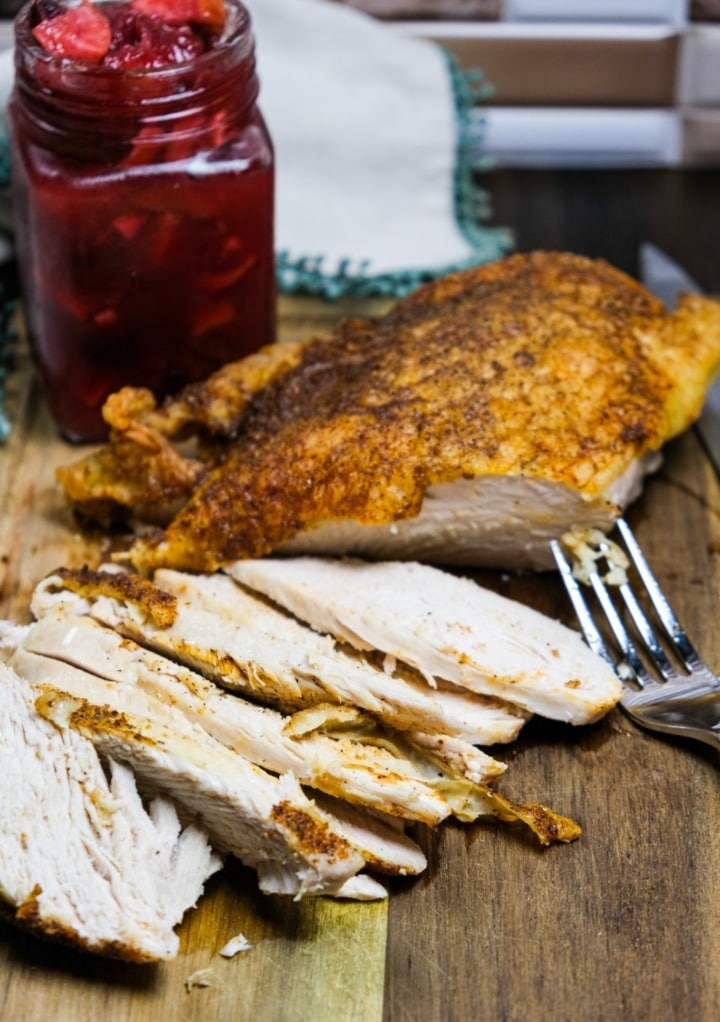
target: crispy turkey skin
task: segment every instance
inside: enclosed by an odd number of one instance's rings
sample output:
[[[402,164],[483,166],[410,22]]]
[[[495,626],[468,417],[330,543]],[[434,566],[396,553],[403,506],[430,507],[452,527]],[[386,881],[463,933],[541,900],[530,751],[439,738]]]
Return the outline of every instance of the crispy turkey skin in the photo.
[[[125,390],[109,399],[105,414],[113,430],[109,446],[58,473],[71,503],[91,515],[115,507],[131,508],[142,518],[181,504],[171,523],[138,536],[130,550],[131,560],[143,572],[164,566],[208,572],[235,560],[277,551],[327,553],[515,567],[547,565],[548,539],[576,525],[608,528],[619,511],[638,494],[643,473],[658,464],[654,453],[695,419],[720,359],[720,302],[686,295],[672,315],[634,280],[603,262],[569,254],[536,252],[512,257],[427,284],[378,320],[347,320],[329,337],[275,346],[221,371],[158,409],[146,391]],[[174,442],[192,435],[200,441],[192,457],[182,455]]]

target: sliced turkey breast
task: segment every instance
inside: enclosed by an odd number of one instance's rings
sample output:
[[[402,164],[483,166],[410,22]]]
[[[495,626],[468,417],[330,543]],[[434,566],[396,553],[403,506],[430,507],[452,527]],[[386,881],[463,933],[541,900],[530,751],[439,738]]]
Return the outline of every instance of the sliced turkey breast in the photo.
[[[147,805],[140,799],[131,771],[115,759],[106,760],[107,774],[92,743],[82,736],[44,720],[34,708],[37,691],[7,665],[0,665],[0,798],[4,820],[0,833],[0,900],[12,921],[38,934],[92,952],[138,962],[170,959],[178,953],[179,941],[174,929],[202,893],[205,881],[222,866],[221,858],[211,850],[205,831],[193,824],[182,828],[172,801],[158,796]]]
[[[479,693],[501,698],[547,717],[582,725],[595,720],[618,702],[622,688],[612,669],[586,646],[579,634],[531,608],[491,592],[472,581],[426,565],[410,562],[368,562],[317,558],[238,560],[225,570],[238,581],[266,595],[320,631],[336,636],[361,649],[377,648],[414,667],[430,678],[440,677]]]
[[[483,745],[506,740],[517,733],[527,717],[523,711],[469,692],[448,694],[445,688],[430,689],[420,677],[396,676],[374,666],[367,659],[339,649],[333,639],[317,633],[221,576],[195,576],[172,573],[158,575],[164,586],[173,586],[175,593],[128,574],[61,570],[46,578],[36,588],[31,605],[37,618],[60,606],[72,607],[74,613],[87,614],[145,645],[182,662],[219,683],[288,712],[329,701],[357,706],[397,730],[445,734]],[[488,779],[504,768],[487,756]]]
[[[357,874],[367,860],[379,865],[376,836],[371,836],[372,851],[345,839],[343,824],[317,809],[292,774],[273,776],[226,748],[186,717],[178,706],[167,705],[140,689],[114,683],[77,668],[27,651],[21,644],[8,662],[34,679],[51,681],[35,688],[43,693],[34,703],[39,713],[60,727],[73,727],[96,744],[101,754],[128,764],[146,791],[167,794],[192,818],[202,821],[215,848],[232,853],[258,872],[261,889],[272,893],[345,895],[344,882]],[[410,839],[389,827],[388,837],[396,858],[386,864],[388,873],[410,873],[425,868],[424,855]],[[385,897],[384,888],[370,879],[352,884],[363,896]],[[25,638],[33,632],[31,627],[22,631]]]
[[[253,704],[236,694],[228,693],[196,673],[125,638],[88,617],[50,614],[28,628],[9,662],[34,683],[51,683],[74,695],[90,698],[95,694],[116,708],[163,720],[186,733],[197,735],[197,727],[254,763],[276,773],[292,772],[302,783],[350,801],[409,819],[436,825],[456,808],[466,818],[475,785],[487,779],[485,758],[465,742],[457,742],[454,758],[419,735],[405,737],[379,727],[367,713],[325,705],[290,716]],[[86,672],[116,684],[118,691],[96,685]],[[443,791],[449,780],[457,782],[447,800]],[[478,758],[485,770],[476,767]]]
[[[171,765],[156,783],[148,773],[143,784],[163,792],[170,785],[176,793],[178,805],[209,819],[235,797],[227,792],[227,783],[239,789],[245,785],[247,805],[236,799],[238,811],[244,811],[244,819],[238,819],[237,833],[229,838],[222,830],[216,842],[246,861],[243,842],[247,840],[247,830],[255,827],[258,842],[268,824],[262,812],[268,813],[268,799],[278,801],[278,778],[252,767],[243,757],[231,753],[185,716],[180,703],[168,705],[136,687],[109,681],[70,665],[30,651],[24,646],[19,646],[8,663],[39,690],[56,691],[82,701],[88,715],[93,709],[100,719],[132,719],[150,727],[155,725],[178,740],[180,753],[184,749],[192,755],[194,764],[207,763],[209,772],[217,762],[224,769],[225,787],[218,806],[212,806],[212,785],[205,776],[201,776],[210,805],[197,810],[198,792],[191,797],[181,786],[191,784],[192,764],[176,761],[174,768],[177,776],[173,778]],[[355,807],[347,807],[342,822],[329,815],[324,822],[333,834],[345,840],[348,820],[355,816],[351,845],[375,869],[385,873],[406,875],[422,872],[427,862],[415,842],[385,819],[359,814]],[[294,806],[299,820],[311,805],[303,794]],[[125,750],[116,754],[119,759],[135,759],[131,734]],[[443,801],[440,820],[449,814],[448,804]],[[435,794],[429,787],[427,800]],[[393,787],[391,782],[388,798],[392,797]]]
[[[154,648],[200,668],[227,684],[229,667],[236,684],[242,684],[243,673],[238,668],[247,652],[243,645],[248,641],[247,622],[184,606],[182,599],[170,610],[169,593],[144,580],[128,579],[130,595],[121,599],[124,585],[123,572],[95,572],[62,570],[49,577],[36,588],[33,600],[34,613],[40,615],[89,613],[99,621]],[[455,816],[469,821],[482,814],[491,814],[505,820],[524,820],[543,840],[572,840],[580,834],[578,826],[543,806],[510,802],[487,787],[482,778],[495,775],[504,766],[460,738],[415,730],[402,733],[402,747],[410,746],[419,756],[412,761],[422,779],[441,794]],[[295,712],[283,731],[294,737],[357,722],[357,712],[343,703],[327,706],[315,694],[308,707]],[[320,657],[303,659],[297,677],[291,677],[290,698],[296,701],[306,682],[315,685],[315,672],[324,667],[322,645]],[[251,692],[264,698],[267,694],[262,685],[265,676],[252,661]],[[258,632],[269,649],[288,642],[262,630]],[[169,623],[159,628],[153,621],[158,603]],[[242,590],[228,578],[219,580],[241,594]],[[324,639],[295,622],[301,633]],[[264,610],[273,610],[264,601],[249,600]],[[183,629],[188,627],[193,641],[185,639]],[[337,670],[330,675],[332,681],[339,677]],[[338,699],[335,688],[328,690]],[[203,645],[195,644],[200,636]]]
[[[263,771],[206,737],[202,742],[157,721],[127,713],[45,686],[36,704],[39,714],[59,727],[70,728],[91,740],[102,754],[126,763],[147,790],[163,791],[205,827],[215,848],[233,854],[257,871],[261,890],[267,893],[302,895],[333,894],[342,896],[344,883],[361,871],[366,862],[360,850],[345,839],[332,817],[318,809],[304,794],[297,781],[289,773],[278,778]],[[384,888],[372,881],[380,897],[385,896]]]

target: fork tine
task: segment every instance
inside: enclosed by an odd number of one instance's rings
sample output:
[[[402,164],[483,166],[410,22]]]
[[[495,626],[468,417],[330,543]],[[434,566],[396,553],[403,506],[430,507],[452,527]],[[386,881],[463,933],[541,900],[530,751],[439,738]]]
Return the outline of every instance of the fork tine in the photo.
[[[622,517],[615,522],[632,561],[644,585],[654,609],[667,635],[684,664],[689,669],[701,659],[678,620],[654,575],[630,527]]]
[[[551,549],[563,583],[581,627],[583,634],[588,645],[593,651],[607,661],[614,669],[615,663],[608,650],[601,632],[597,627],[593,616],[582,592],[581,587],[574,575],[572,568],[564,553],[560,544],[557,540],[551,540]]]
[[[576,578],[559,542],[552,539],[551,549],[567,594],[570,600],[588,646],[608,663],[622,681],[634,680],[642,687],[648,679],[640,661],[625,631],[604,585],[595,572],[597,582],[593,584],[593,589],[598,582],[603,594],[597,593],[606,616],[613,615],[615,625],[624,638],[619,641],[623,654],[623,659],[619,662],[610,653],[583,594],[581,586]],[[618,639],[612,622],[611,629]]]
[[[675,670],[658,638],[652,625],[640,604],[630,584],[626,581],[618,584],[617,589],[627,610],[635,628],[646,649],[650,655],[654,665],[664,679],[668,680],[675,674]],[[610,546],[606,543],[600,543],[599,548],[605,555],[610,555]]]
[[[622,654],[623,660],[620,664],[616,665],[616,669],[622,680],[634,680],[643,688],[651,679],[644,667],[636,649],[608,591],[606,586],[597,570],[593,567],[589,574],[589,581],[592,588],[604,613],[613,636]]]
[[[628,583],[622,583],[618,588],[623,601],[633,623],[656,668],[665,680],[669,680],[676,672],[638,600],[634,592]]]

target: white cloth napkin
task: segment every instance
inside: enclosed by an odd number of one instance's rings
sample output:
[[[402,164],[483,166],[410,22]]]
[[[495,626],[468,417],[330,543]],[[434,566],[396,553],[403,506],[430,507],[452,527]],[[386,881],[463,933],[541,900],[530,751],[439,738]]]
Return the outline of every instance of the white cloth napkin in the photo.
[[[405,35],[359,12],[326,0],[245,0],[254,22],[260,81],[260,104],[275,144],[277,160],[276,231],[280,282],[287,287],[309,287],[328,294],[357,290],[402,293],[423,279],[459,267],[499,257],[511,244],[508,231],[481,227],[476,222],[464,231],[458,202],[470,192],[470,168],[459,163],[463,153],[463,117],[456,79],[443,52],[433,44]]]
[[[508,230],[481,225],[478,212],[485,196],[472,191],[471,172],[464,156],[462,82],[438,46],[409,36],[364,14],[329,0],[245,0],[254,24],[260,81],[260,104],[276,148],[276,244],[280,290],[307,290],[330,297],[351,293],[404,294],[425,279],[501,256],[512,244]],[[0,54],[0,108],[4,110],[12,83],[12,54]]]

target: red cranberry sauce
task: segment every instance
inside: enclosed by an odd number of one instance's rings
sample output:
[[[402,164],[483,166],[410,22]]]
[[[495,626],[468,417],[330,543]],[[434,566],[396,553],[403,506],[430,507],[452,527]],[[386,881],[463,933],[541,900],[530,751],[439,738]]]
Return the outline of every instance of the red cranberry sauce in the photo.
[[[147,386],[161,397],[274,340],[275,325],[273,229],[273,153],[266,129],[254,103],[257,90],[251,44],[237,58],[224,41],[228,33],[209,22],[171,24],[128,3],[113,2],[100,5],[112,31],[107,51],[90,68],[88,84],[82,66],[75,83],[76,59],[54,55],[32,62],[29,75],[21,53],[16,93],[12,104],[14,208],[19,261],[29,335],[52,412],[63,434],[71,440],[99,440],[107,434],[100,413],[107,395],[125,385]],[[34,20],[18,27],[18,47],[39,49],[33,31],[50,0],[39,0]],[[46,111],[45,96],[55,96],[57,109]],[[235,6],[233,25],[247,26]],[[186,0],[197,7],[215,0]],[[34,85],[42,74],[42,97]],[[135,0],[147,5],[171,0]],[[50,24],[63,14],[56,14],[40,24]]]

